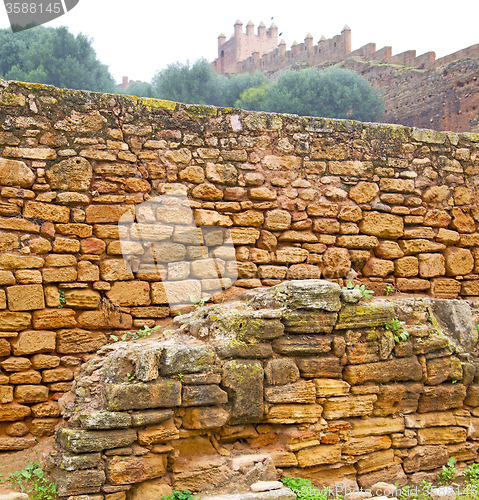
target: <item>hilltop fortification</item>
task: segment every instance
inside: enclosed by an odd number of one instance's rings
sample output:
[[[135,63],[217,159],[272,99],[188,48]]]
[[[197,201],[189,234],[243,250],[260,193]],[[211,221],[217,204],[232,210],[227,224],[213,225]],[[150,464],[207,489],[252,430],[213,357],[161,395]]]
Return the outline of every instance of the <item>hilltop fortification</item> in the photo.
[[[436,60],[435,52],[430,51],[420,55],[414,49],[393,55],[392,46],[386,46],[377,50],[375,43],[369,43],[355,50],[351,51],[351,30],[346,24],[340,34],[328,39],[322,36],[316,45],[312,36],[309,32],[301,44],[294,42],[288,51],[283,39],[278,44],[278,29],[274,24],[267,30],[263,23],[259,25],[257,35],[254,34],[254,26],[250,20],[243,34],[241,21],[236,21],[234,34],[228,41],[222,33],[218,38],[218,58],[212,63],[219,74],[228,74],[261,71],[271,74],[288,69],[298,69],[306,67],[316,67],[323,69],[336,64],[350,69],[362,75],[375,87],[382,90],[385,104],[384,123],[396,123],[408,126],[430,128],[437,130],[452,130],[458,132],[479,132],[479,83],[477,78],[479,71],[479,43]]]

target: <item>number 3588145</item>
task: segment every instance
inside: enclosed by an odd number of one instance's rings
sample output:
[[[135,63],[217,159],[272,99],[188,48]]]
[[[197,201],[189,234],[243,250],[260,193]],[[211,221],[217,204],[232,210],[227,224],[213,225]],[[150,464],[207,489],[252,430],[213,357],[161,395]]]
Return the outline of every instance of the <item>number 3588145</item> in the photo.
[[[33,14],[37,13],[41,14],[43,13],[58,14],[62,13],[62,8],[61,3],[57,2],[58,3],[37,2],[39,3],[18,2],[13,3],[6,3],[7,14]]]

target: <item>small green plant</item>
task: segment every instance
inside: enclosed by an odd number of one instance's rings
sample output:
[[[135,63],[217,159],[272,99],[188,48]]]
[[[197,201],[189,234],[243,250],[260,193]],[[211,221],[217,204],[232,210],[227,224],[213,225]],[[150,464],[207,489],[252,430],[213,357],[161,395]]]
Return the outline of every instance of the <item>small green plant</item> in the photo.
[[[450,484],[456,479],[458,471],[455,467],[455,456],[448,459],[447,465],[442,465],[442,472],[440,473],[439,482],[442,485]]]
[[[456,380],[452,380],[452,384],[456,384],[458,381]]]
[[[160,500],[194,500],[194,498],[191,492],[187,490],[180,491],[176,490],[174,490],[171,495],[168,495],[160,498]]]
[[[64,291],[60,290],[58,291],[59,295],[59,299],[60,303],[58,307],[59,308],[63,308],[66,302],[65,295]]]
[[[184,380],[183,378],[183,374],[182,373],[178,373],[177,378],[178,376],[178,379],[182,384]]]
[[[388,330],[392,331],[394,338],[396,343],[407,340],[409,337],[409,333],[404,329],[405,321],[400,321],[398,317],[396,316],[391,323],[386,324],[385,327]]]
[[[129,373],[126,374],[129,381],[133,381],[135,378],[135,376],[133,374]]]
[[[194,295],[190,294],[189,297],[190,300],[193,304],[195,308],[201,307],[205,305],[206,302],[210,300],[210,297],[205,297],[196,302],[195,299]]]
[[[343,290],[360,290],[364,299],[371,299],[373,294],[374,294],[374,291],[366,289],[365,285],[354,285],[351,279],[350,278],[347,282],[346,286],[343,287]]]
[[[57,495],[56,483],[51,483],[45,476],[44,472],[40,467],[38,462],[29,461],[24,469],[10,473],[2,482],[9,482],[12,487],[19,487],[22,493],[27,493],[31,500],[53,500]]]
[[[395,485],[397,489],[397,497],[403,500],[430,500],[430,492],[433,487],[432,483],[426,481],[422,481],[422,483],[416,486],[406,486],[400,489],[396,481]]]
[[[464,477],[465,477],[469,484],[468,485],[467,490],[471,490],[477,494],[473,495],[476,497],[479,490],[479,463],[473,463],[465,468],[463,472]]]
[[[284,476],[281,480],[284,486],[288,487],[293,491],[296,496],[296,500],[327,500],[328,496],[328,490],[326,489],[320,490],[314,487],[310,481],[306,479],[296,477]]]
[[[141,329],[135,332],[126,332],[120,337],[112,334],[110,337],[114,342],[121,341],[125,341],[130,339],[131,340],[136,340],[140,338],[148,337],[155,331],[160,330],[160,325],[150,328],[149,326],[145,326]]]
[[[394,287],[388,284],[385,289],[385,292],[386,296],[387,296],[394,292],[395,291]]]
[[[476,329],[479,333],[479,324],[477,326],[476,324]]]

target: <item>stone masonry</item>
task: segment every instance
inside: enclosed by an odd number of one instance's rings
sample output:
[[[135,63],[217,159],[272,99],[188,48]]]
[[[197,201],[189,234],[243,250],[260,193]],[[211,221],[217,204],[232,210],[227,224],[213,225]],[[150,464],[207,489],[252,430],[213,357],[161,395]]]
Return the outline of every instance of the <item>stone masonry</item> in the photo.
[[[0,450],[28,449],[36,436],[51,435],[60,421],[59,399],[69,391],[81,365],[114,336],[146,326],[153,327],[163,318],[173,314],[168,298],[174,296],[176,307],[190,305],[216,288],[273,286],[286,280],[325,279],[344,285],[349,278],[379,294],[399,292],[447,299],[479,297],[479,212],[476,200],[479,134],[444,133],[405,127],[241,111],[147,99],[56,89],[50,86],[1,81],[0,86],[0,386]],[[189,216],[182,209],[139,211],[141,204],[180,190],[186,194],[194,225],[199,227],[194,242],[182,228]],[[166,220],[166,233],[150,233],[145,222]],[[137,218],[127,229],[128,246],[123,245],[124,229],[117,222],[131,214]],[[155,245],[167,247],[168,258],[155,262]],[[304,366],[305,373],[316,373],[314,366]],[[233,243],[228,249],[222,248],[227,238]],[[338,373],[334,362],[327,373]],[[198,262],[183,259],[192,255]],[[166,234],[171,244],[163,245]]]
[[[109,498],[137,500],[186,489],[201,494],[244,492],[256,481],[274,481],[282,475],[308,477],[316,487],[368,488],[377,483],[417,484],[426,480],[437,484],[437,475],[452,456],[459,468],[476,461],[479,444],[479,376],[477,359],[466,350],[474,350],[478,340],[475,312],[466,302],[426,298],[363,299],[359,290],[342,290],[338,284],[322,280],[301,280],[282,283],[272,288],[248,293],[246,300],[201,307],[175,319],[177,330],[167,330],[157,339],[116,343],[102,348],[83,368],[71,391],[62,398],[67,425],[57,431],[57,450],[51,453],[48,463],[52,476],[58,483],[59,497]],[[394,319],[404,321],[409,337],[404,340],[395,339]],[[455,330],[445,325],[456,313],[462,317]]]

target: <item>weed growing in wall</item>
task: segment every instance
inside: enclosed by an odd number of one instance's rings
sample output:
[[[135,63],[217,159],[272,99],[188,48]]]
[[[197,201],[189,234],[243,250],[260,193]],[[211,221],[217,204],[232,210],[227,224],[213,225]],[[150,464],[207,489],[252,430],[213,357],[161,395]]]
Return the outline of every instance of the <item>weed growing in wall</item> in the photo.
[[[20,491],[29,495],[30,500],[52,500],[56,497],[57,491],[56,484],[49,481],[45,476],[44,472],[38,462],[29,461],[24,469],[9,473],[8,477],[1,482],[8,482],[13,488],[20,488]]]

